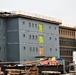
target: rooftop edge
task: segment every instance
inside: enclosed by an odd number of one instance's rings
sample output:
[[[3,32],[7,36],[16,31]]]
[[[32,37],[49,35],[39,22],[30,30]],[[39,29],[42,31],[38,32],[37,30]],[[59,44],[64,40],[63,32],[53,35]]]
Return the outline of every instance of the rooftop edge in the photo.
[[[41,21],[48,22],[56,24],[62,24],[62,20],[50,17],[42,15],[31,13],[23,11],[18,11],[6,12],[0,11],[0,17],[19,17],[28,18]]]

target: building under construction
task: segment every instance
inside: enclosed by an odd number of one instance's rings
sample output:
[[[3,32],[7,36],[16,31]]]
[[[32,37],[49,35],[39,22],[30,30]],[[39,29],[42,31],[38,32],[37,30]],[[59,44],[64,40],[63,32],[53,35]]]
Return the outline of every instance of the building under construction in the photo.
[[[41,58],[48,57],[46,58],[51,57],[55,56],[56,58],[60,57],[59,40],[59,26],[62,22],[63,21],[53,18],[49,17],[36,14],[32,14],[24,12],[19,11],[17,12],[0,12],[0,60],[3,61],[28,61],[35,60]]]
[[[76,51],[76,28],[67,27],[65,26],[61,26],[62,22],[61,20],[45,16],[31,13],[19,11],[15,12],[5,12],[1,11],[0,14],[0,60],[3,61],[30,61],[35,60],[41,58],[49,57],[53,57],[54,56],[58,58],[59,57],[60,57],[66,60],[72,61],[73,59],[73,51]]]

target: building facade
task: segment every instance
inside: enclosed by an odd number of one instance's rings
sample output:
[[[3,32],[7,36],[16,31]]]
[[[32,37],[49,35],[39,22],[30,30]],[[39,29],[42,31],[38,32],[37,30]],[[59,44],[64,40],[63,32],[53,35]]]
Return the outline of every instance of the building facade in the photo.
[[[76,51],[76,28],[64,26],[59,26],[59,40],[60,44],[59,42],[60,46],[60,57],[64,59],[69,61],[73,61],[73,51]]]
[[[0,60],[3,60],[1,61],[6,60],[7,55],[6,54],[6,22],[5,18],[1,17],[0,18]]]
[[[53,20],[49,20],[39,17],[32,16],[20,14],[16,14],[8,13],[4,12],[6,13],[1,13],[0,16],[0,33],[1,31],[0,36],[1,36],[0,39],[0,60],[13,61],[29,61],[37,59],[43,57],[41,58],[46,57],[51,57],[55,56],[56,57],[60,57],[59,40],[59,24],[63,23],[58,21]]]

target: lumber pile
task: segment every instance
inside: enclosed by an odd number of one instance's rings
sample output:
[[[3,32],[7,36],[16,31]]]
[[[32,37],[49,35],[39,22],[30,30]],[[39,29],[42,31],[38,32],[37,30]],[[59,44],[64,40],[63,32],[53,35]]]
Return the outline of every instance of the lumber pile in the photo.
[[[39,75],[38,71],[40,70],[36,67],[38,66],[34,66],[30,68],[28,72],[28,75]]]

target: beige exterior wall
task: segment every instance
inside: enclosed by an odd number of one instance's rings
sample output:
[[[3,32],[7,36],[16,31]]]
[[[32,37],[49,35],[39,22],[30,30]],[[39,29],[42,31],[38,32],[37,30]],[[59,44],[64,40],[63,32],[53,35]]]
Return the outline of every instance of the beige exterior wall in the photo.
[[[60,44],[60,57],[64,59],[69,61],[73,61],[73,51],[76,51],[76,29],[74,28],[64,26],[60,26],[59,29],[59,38],[60,42],[59,40]]]

